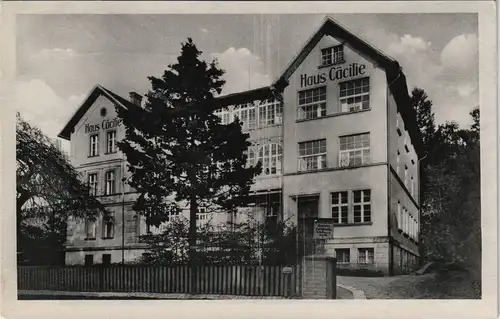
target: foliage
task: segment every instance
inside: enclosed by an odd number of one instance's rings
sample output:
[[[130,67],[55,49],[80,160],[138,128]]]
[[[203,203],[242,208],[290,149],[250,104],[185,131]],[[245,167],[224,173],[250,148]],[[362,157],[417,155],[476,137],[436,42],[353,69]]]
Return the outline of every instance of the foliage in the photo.
[[[228,222],[214,227],[210,220],[199,224],[197,254],[198,260],[204,264],[221,264],[228,265],[251,264],[293,264],[296,260],[296,233],[294,225],[284,222],[276,222],[271,226],[269,222],[258,221],[249,214],[247,219],[241,222]],[[144,237],[143,240],[149,244],[149,252],[138,262],[150,264],[182,264],[188,262],[188,228],[188,219],[181,217],[176,217],[166,224],[158,234]]]
[[[204,207],[208,212],[216,210],[230,212],[235,210],[248,193],[254,177],[261,172],[260,164],[248,167],[246,152],[250,144],[248,140],[249,135],[242,133],[240,120],[224,125],[214,112],[222,108],[215,96],[220,94],[225,81],[220,78],[225,72],[218,68],[216,59],[208,63],[199,59],[201,53],[190,38],[182,44],[181,53],[176,63],[168,66],[161,78],[149,77],[153,88],[147,95],[147,102],[144,107],[138,107],[126,109],[118,108],[117,111],[126,128],[126,138],[117,145],[125,154],[129,163],[128,168],[132,175],[130,185],[140,194],[133,208],[145,216],[149,224],[157,226],[166,221],[169,216],[179,214],[183,208],[189,207],[190,215],[189,242],[194,247],[196,243],[196,218],[199,207]]]
[[[76,218],[86,217],[95,218],[97,212],[105,208],[93,197],[89,195],[88,187],[80,180],[78,174],[71,165],[66,155],[46,136],[37,128],[24,121],[19,113],[17,113],[16,130],[16,196],[18,247],[18,253],[28,250],[28,246],[45,245],[62,247],[65,236],[67,217],[72,216]],[[20,256],[21,261],[27,257]]]
[[[424,258],[428,260],[439,260],[450,261],[464,265],[472,272],[478,272],[480,268],[481,251],[480,208],[480,126],[479,121],[480,115],[479,108],[475,108],[470,114],[474,123],[467,129],[461,129],[455,122],[448,122],[433,129],[434,122],[431,108],[432,101],[427,100],[427,95],[420,89],[414,89],[412,100],[417,111],[419,125],[423,136],[424,148],[427,152],[421,160],[421,247]]]

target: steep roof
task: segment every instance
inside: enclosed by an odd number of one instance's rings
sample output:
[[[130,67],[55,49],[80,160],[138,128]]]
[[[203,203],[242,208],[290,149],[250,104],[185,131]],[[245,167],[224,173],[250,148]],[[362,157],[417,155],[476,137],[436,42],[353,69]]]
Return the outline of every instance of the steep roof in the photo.
[[[401,114],[418,156],[422,156],[422,141],[416,121],[416,114],[411,104],[405,76],[399,63],[394,59],[348,30],[330,17],[326,17],[321,26],[317,29],[283,71],[271,85],[218,97],[221,104],[225,106],[276,97],[280,93],[288,86],[290,77],[311,52],[324,35],[336,37],[346,41],[354,49],[372,59],[375,63],[386,71],[387,82],[396,102],[398,110]],[[69,140],[72,129],[80,119],[87,111],[98,96],[102,94],[110,99],[116,105],[127,108],[134,105],[126,99],[97,84],[91,91],[82,105],[74,114],[58,136]]]
[[[103,95],[111,101],[116,106],[126,108],[135,107],[135,105],[126,99],[109,90],[98,84],[92,88],[87,96],[78,109],[74,113],[59,134],[58,137],[69,140],[72,132],[75,126],[90,108],[99,96]]]
[[[226,97],[221,97],[221,100],[225,98],[235,104],[247,102],[254,98],[256,94],[260,92],[265,93],[258,98],[263,99],[269,98],[270,93],[272,97],[274,92],[281,93],[289,84],[289,80],[294,72],[307,57],[311,53],[314,48],[325,35],[335,37],[344,40],[355,50],[362,53],[373,60],[376,64],[385,70],[387,81],[389,88],[395,99],[398,110],[401,114],[411,138],[418,156],[422,156],[422,141],[416,121],[416,113],[411,104],[406,79],[401,67],[397,61],[374,46],[370,44],[342,26],[331,17],[326,17],[321,25],[306,42],[298,53],[285,68],[284,70],[270,86],[244,92],[232,94]]]

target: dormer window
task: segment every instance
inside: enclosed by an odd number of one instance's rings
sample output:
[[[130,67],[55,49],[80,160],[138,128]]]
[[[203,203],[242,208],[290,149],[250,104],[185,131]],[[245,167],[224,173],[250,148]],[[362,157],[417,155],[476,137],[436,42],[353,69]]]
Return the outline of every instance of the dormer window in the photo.
[[[336,45],[338,46],[334,46],[327,48],[321,50],[321,66],[326,66],[335,64],[344,63],[344,54],[343,45]]]

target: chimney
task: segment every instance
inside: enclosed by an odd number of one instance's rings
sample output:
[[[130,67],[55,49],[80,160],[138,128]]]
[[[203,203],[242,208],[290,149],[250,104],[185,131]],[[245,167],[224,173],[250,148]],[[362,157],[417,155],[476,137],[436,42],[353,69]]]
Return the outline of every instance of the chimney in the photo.
[[[135,92],[130,92],[129,94],[130,98],[130,102],[134,104],[134,105],[141,106],[142,101],[143,97],[139,94]]]

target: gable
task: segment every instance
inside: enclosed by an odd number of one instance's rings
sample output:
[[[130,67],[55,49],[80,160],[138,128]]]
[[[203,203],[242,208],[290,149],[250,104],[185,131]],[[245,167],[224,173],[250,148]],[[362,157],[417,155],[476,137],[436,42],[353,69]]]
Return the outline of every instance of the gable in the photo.
[[[59,137],[70,141],[71,134],[75,131],[76,126],[87,113],[94,104],[97,99],[102,96],[107,99],[116,106],[124,107],[128,107],[133,106],[133,104],[116,94],[106,89],[99,85],[95,85],[89,93],[87,97],[80,106],[75,112],[61,131],[58,136]]]

